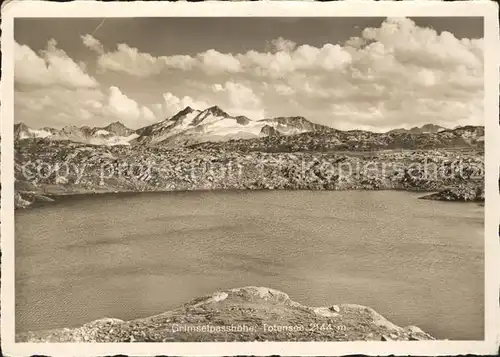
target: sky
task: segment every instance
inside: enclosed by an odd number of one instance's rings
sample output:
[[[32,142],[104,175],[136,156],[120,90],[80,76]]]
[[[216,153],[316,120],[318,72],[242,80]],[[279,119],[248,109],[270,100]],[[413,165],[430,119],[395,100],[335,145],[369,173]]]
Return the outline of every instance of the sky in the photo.
[[[36,128],[47,127],[61,128],[68,125],[104,126],[118,120],[131,128],[136,129],[168,118],[187,106],[202,110],[216,104],[231,115],[244,115],[254,120],[282,116],[303,116],[313,122],[344,130],[357,129],[384,131],[395,128],[419,126],[429,123],[450,127],[469,124],[483,125],[483,18],[410,18],[330,17],[326,18],[107,18],[29,18],[15,20],[15,120]]]

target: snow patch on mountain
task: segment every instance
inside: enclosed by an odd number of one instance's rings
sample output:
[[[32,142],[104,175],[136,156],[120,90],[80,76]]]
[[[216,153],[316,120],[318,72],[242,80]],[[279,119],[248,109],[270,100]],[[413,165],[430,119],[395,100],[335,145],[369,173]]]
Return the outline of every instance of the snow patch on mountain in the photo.
[[[110,132],[106,130],[102,129],[98,130],[95,133],[95,135],[110,135]]]
[[[74,126],[67,126],[59,130],[53,128],[33,129],[22,123],[14,125],[14,136],[16,140],[40,139],[41,138],[52,140],[66,140],[85,143],[95,145],[105,145],[109,146],[122,145],[130,145],[130,141],[134,140],[138,135],[132,130],[117,122],[111,124],[107,127],[103,128],[91,128],[87,126],[80,127]]]
[[[48,137],[52,135],[52,133],[48,131],[28,128],[26,131],[21,131],[19,134],[19,138],[20,140],[24,139],[35,138],[44,138]]]

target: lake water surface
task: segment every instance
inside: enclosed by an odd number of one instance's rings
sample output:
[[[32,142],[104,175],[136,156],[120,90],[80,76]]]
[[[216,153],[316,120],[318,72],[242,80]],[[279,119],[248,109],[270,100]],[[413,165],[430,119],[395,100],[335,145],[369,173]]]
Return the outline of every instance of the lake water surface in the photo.
[[[112,317],[126,320],[161,313],[194,298],[222,289],[253,285],[270,287],[287,292],[294,301],[313,306],[353,303],[370,306],[398,325],[416,325],[438,338],[483,340],[484,300],[484,240],[483,236],[484,208],[474,204],[427,201],[416,199],[420,194],[392,191],[213,191],[208,192],[153,193],[126,195],[101,195],[64,199],[58,203],[16,213],[16,330],[20,331],[77,326],[99,318]]]

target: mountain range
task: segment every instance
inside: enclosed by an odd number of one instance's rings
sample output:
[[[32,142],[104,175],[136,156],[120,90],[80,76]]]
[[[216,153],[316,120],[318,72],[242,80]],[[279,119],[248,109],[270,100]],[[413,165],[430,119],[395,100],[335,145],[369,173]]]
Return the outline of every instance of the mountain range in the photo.
[[[328,131],[329,127],[313,123],[302,117],[283,117],[255,120],[251,120],[244,116],[232,116],[216,106],[211,107],[201,111],[188,106],[173,116],[157,123],[135,130],[128,128],[120,122],[114,122],[105,127],[67,126],[59,130],[52,128],[33,129],[22,123],[16,124],[14,131],[14,139],[19,140],[38,138],[45,138],[51,140],[66,140],[97,145],[124,145],[139,144],[173,146],[186,145],[210,141],[225,141],[233,139],[248,139],[269,136],[301,134],[305,132]]]
[[[465,146],[474,146],[481,145],[484,139],[484,127],[467,126],[449,129],[433,124],[429,124],[409,129],[395,129],[385,133],[376,133],[359,130],[342,131],[326,126],[310,122],[303,117],[280,117],[252,120],[244,116],[231,116],[216,105],[204,110],[197,110],[188,106],[171,117],[156,123],[135,130],[128,128],[120,122],[114,122],[104,127],[74,126],[67,126],[59,130],[52,128],[33,129],[22,123],[16,124],[14,130],[15,141],[38,138],[51,141],[64,140],[89,144],[110,146],[123,145],[137,145],[170,147],[187,146],[204,146],[208,147],[223,146],[227,149],[275,151],[294,151],[299,149],[320,151],[333,149],[362,150],[381,148],[411,148]]]
[[[92,128],[88,126],[76,127],[78,126],[66,126],[59,130],[54,128],[46,127],[39,129],[34,129],[29,127],[23,123],[14,124],[14,139],[19,140],[39,138],[43,138],[51,140],[66,140],[91,144],[96,145],[129,145],[130,141],[137,137],[134,130],[128,128],[120,122],[115,122],[103,127],[96,127]]]

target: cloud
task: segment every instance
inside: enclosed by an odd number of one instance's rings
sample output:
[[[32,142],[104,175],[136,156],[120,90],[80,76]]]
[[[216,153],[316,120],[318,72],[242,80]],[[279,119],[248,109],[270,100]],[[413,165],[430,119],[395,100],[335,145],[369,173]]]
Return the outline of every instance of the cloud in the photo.
[[[241,83],[236,83],[229,81],[222,85],[220,84],[215,84],[213,88],[215,92],[222,92],[227,94],[230,104],[235,107],[248,108],[260,106],[261,104],[260,98],[256,95],[252,89],[248,87]]]
[[[189,96],[185,96],[180,98],[169,92],[163,94],[164,101],[162,105],[163,117],[170,117],[174,115],[180,111],[188,106],[194,109],[199,110],[203,110],[211,106],[211,104],[205,101],[201,100],[195,100]]]
[[[38,54],[26,45],[15,44],[15,119],[16,123],[22,121],[35,127],[46,126],[61,127],[67,125],[83,125],[98,126],[118,120],[132,127],[143,126],[157,119],[152,110],[139,104],[134,100],[128,97],[116,86],[112,86],[107,90],[103,91],[98,81],[87,73],[84,64],[77,64],[75,60],[69,57],[66,52],[58,48],[56,40],[50,39],[47,44],[46,48]],[[103,51],[102,44],[91,36],[83,38],[85,44],[97,51]]]
[[[125,122],[135,123],[139,120],[144,121],[152,121],[156,119],[152,111],[148,108],[143,106],[139,106],[137,102],[124,95],[119,88],[112,86],[109,90],[109,95],[107,98],[107,104],[104,108],[104,113],[107,117],[109,115],[120,119]]]
[[[294,42],[290,40],[281,37],[278,38],[271,41],[272,47],[278,52],[290,52],[294,50],[296,48],[297,44]]]
[[[216,100],[219,103],[234,115],[244,115],[254,120],[265,118],[265,111],[262,106],[262,102],[259,96],[255,93],[253,89],[241,83],[229,81],[221,85],[217,83],[212,86],[214,92],[219,95]],[[222,99],[220,96],[222,94]]]
[[[60,127],[68,125],[85,125],[89,122],[92,123],[92,117],[97,117],[100,113],[105,95],[99,89],[87,88],[72,89],[63,87],[53,86],[47,87],[37,87],[27,91],[16,91],[14,97],[15,106],[14,110],[15,122],[24,122],[33,127],[49,126]]]
[[[291,96],[295,94],[296,92],[294,88],[286,84],[279,83],[275,83],[277,84],[274,84],[274,89],[276,92],[277,93],[284,96]]]
[[[41,127],[48,126],[58,128],[69,125],[104,126],[117,120],[132,128],[142,127],[158,120],[150,108],[140,105],[135,101],[123,94],[119,88],[113,87],[104,92],[98,88],[85,88],[73,89],[53,86],[51,87],[39,87],[26,91],[16,91],[14,99],[15,103],[14,113],[16,122],[23,122],[34,127]]]
[[[212,49],[198,55],[197,60],[196,66],[205,72],[209,74],[214,74],[227,72],[230,73],[236,73],[241,71],[241,65],[238,59],[236,59],[233,55],[229,54],[224,54]]]
[[[263,53],[252,51],[237,56],[241,62],[242,66],[256,75],[261,77],[282,78],[298,71],[312,73],[322,72],[324,74],[331,71],[342,70],[352,61],[351,54],[342,47],[338,45],[326,44],[320,48],[318,48],[308,45],[303,45],[295,48],[294,45],[284,44],[284,40],[280,40],[276,46],[283,49],[273,53],[269,52]]]
[[[119,44],[116,51],[104,54],[101,55],[98,60],[98,65],[101,70],[123,71],[125,73],[139,77],[145,77],[155,75],[161,72],[162,66],[158,60],[149,54],[139,53],[137,49],[130,47],[126,44]]]
[[[118,45],[115,51],[102,53],[102,44],[90,35],[83,35],[82,40],[86,46],[99,53],[98,66],[103,71],[111,71],[122,72],[139,77],[146,77],[156,75],[163,71],[174,69],[185,71],[198,70],[209,75],[214,75],[222,73],[239,73],[251,71],[258,75],[283,76],[298,70],[326,70],[331,71],[343,67],[351,61],[351,55],[339,45],[326,44],[320,48],[307,45],[298,46],[292,41],[281,38],[271,41],[273,52],[263,52],[249,51],[244,54],[221,53],[212,48],[193,57],[187,55],[165,56],[155,57],[148,53],[140,52],[137,48],[133,48],[123,43]]]
[[[146,77],[159,74],[162,70],[175,69],[187,71],[197,67],[208,74],[229,73],[238,72],[241,70],[239,61],[230,54],[224,54],[212,49],[199,54],[195,57],[184,55],[154,57],[150,54],[141,52],[136,48],[131,47],[124,43],[118,44],[115,51],[104,53],[102,44],[89,34],[81,36],[84,45],[99,54],[97,62],[100,70],[122,72],[139,77]]]
[[[82,35],[81,38],[85,46],[94,51],[98,53],[104,53],[104,49],[102,43],[91,35],[89,34],[85,34],[87,35]]]
[[[95,79],[85,72],[84,66],[78,64],[72,59],[62,50],[57,48],[57,42],[52,38],[48,43],[46,49],[37,54],[28,46],[15,43],[15,75],[14,73],[15,82],[19,84],[29,85],[44,86],[59,85],[71,88],[87,88],[96,87],[98,84]]]
[[[438,35],[434,29],[417,27],[411,19],[405,18],[389,18],[382,24],[380,28],[368,28],[363,31],[362,36],[365,42],[372,41],[378,45],[379,55],[391,55],[399,63],[437,69],[449,68],[450,67],[468,66],[472,68],[482,68],[483,40],[457,39],[452,33],[445,31]]]

